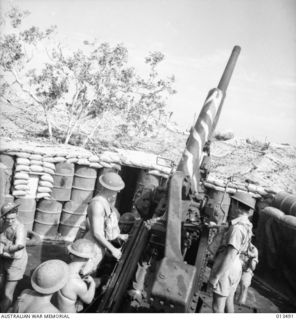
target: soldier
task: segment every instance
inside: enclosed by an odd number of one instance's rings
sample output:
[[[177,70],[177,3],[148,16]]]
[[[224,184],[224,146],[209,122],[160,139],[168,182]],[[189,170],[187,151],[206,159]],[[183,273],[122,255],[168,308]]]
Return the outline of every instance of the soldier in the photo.
[[[248,289],[250,287],[253,275],[254,275],[254,270],[255,270],[258,263],[258,251],[256,247],[251,243],[250,242],[247,252],[245,252],[241,253],[240,258],[242,262],[242,274],[240,282],[240,290],[238,298],[238,303],[243,304],[247,303],[246,302]]]
[[[116,248],[112,243],[113,240],[118,239],[125,241],[127,240],[128,236],[127,234],[120,234],[118,219],[118,211],[114,206],[117,193],[124,188],[125,184],[119,175],[114,172],[108,172],[103,174],[98,178],[101,185],[101,190],[91,201],[87,210],[89,229],[84,238],[89,240],[95,244],[95,255],[85,269],[83,274],[94,272],[104,255],[106,250],[107,250],[111,253],[113,257],[119,260],[122,254],[120,248]]]
[[[64,287],[60,289],[57,293],[56,297],[57,301],[57,306],[60,311],[66,313],[74,313],[82,310],[80,301],[81,302],[88,304],[93,300],[95,292],[95,283],[93,278],[89,276],[82,278],[80,274],[83,269],[89,260],[94,254],[94,244],[88,240],[84,239],[78,239],[73,243],[68,246],[68,249],[72,262],[68,265],[69,269],[69,275],[68,280]]]
[[[4,296],[0,303],[1,312],[7,312],[13,300],[13,295],[17,284],[20,279],[22,279],[26,268],[28,258],[26,248],[26,233],[24,225],[19,221],[17,219],[18,207],[19,205],[15,203],[9,203],[2,206],[1,212],[0,231],[0,288],[4,290]]]
[[[232,197],[232,201],[229,215],[230,217],[230,225],[228,230],[224,235],[220,246],[217,252],[209,281],[213,288],[213,305],[212,303],[213,312],[234,312],[234,294],[241,278],[242,270],[242,266],[240,258],[240,253],[247,251],[252,235],[252,225],[248,218],[250,211],[254,209],[255,201],[249,194],[242,192],[236,192]]]
[[[68,280],[68,271],[69,273],[68,265],[63,261],[53,259],[55,260],[49,260],[44,262],[37,267],[32,274],[31,279],[31,284],[34,290],[29,289],[25,289],[17,299],[12,311],[18,313],[56,313],[61,312],[51,303],[51,299],[54,293],[61,289],[65,285]]]

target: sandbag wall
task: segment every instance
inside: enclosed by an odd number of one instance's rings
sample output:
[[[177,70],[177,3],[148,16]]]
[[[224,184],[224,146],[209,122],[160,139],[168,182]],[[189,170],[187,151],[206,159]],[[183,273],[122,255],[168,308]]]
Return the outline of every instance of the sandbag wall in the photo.
[[[97,178],[100,174],[109,170],[120,172],[122,163],[118,154],[103,155],[100,157],[96,156],[85,150],[79,152],[53,151],[40,152],[39,150],[31,149],[30,152],[18,151],[10,151],[8,152],[0,150],[0,162],[3,166],[2,175],[5,176],[5,182],[3,182],[2,195],[3,202],[15,201],[20,204],[19,209],[19,218],[25,225],[28,231],[32,230],[39,234],[43,239],[58,239],[70,241],[74,240],[78,231],[85,228],[86,209],[88,204],[91,199],[99,190],[99,182]],[[129,165],[131,161],[125,156],[125,160]],[[156,170],[156,173],[163,174]],[[148,164],[144,164],[146,168]]]
[[[296,196],[285,193],[278,193],[275,196],[271,205],[266,207],[260,211],[258,225],[256,232],[256,242],[259,252],[259,260],[266,268],[275,272],[286,279],[292,289],[296,292],[296,275],[295,271],[296,267],[296,240]]]
[[[71,241],[75,238],[80,226],[84,223],[86,212],[86,208],[94,193],[98,168],[102,168],[102,165],[94,161],[83,159],[58,155],[51,157],[44,156],[40,154],[33,154],[21,152],[13,155],[2,154],[0,160],[3,165],[7,167],[8,177],[5,177],[5,184],[2,179],[4,194],[3,203],[13,201],[19,203],[19,220],[23,222],[28,232],[32,230],[39,234],[43,239],[56,239],[61,238],[65,240]],[[91,160],[97,160],[94,156]]]

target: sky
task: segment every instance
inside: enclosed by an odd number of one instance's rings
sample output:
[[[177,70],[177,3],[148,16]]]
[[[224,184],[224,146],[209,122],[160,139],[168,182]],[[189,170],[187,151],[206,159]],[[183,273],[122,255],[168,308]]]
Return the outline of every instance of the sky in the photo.
[[[100,42],[108,42],[112,45],[122,43],[129,49],[130,63],[140,70],[143,68],[145,56],[154,51],[161,51],[166,56],[161,68],[161,73],[165,76],[175,75],[177,94],[168,100],[168,109],[173,112],[173,120],[177,122],[181,128],[187,129],[193,124],[194,118],[200,111],[209,90],[217,86],[233,47],[238,44],[242,49],[226,96],[217,131],[233,131],[235,136],[281,143],[296,144],[296,0],[57,0],[0,0],[1,7],[3,11],[12,3],[30,11],[31,15],[26,20],[28,24],[43,27],[57,24],[60,41],[68,48],[78,47],[85,40],[96,39]]]

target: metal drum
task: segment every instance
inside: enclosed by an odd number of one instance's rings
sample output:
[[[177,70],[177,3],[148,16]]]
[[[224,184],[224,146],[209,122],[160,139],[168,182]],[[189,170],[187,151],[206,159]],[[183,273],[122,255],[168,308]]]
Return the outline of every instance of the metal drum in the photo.
[[[1,164],[0,165],[0,209],[5,202],[6,186],[6,166]]]
[[[94,190],[96,180],[97,176],[97,170],[88,166],[82,165],[76,165],[75,171],[74,178],[73,186],[78,187],[90,189]]]
[[[68,201],[64,206],[61,216],[58,232],[63,238],[64,240],[69,241],[74,241],[81,225],[83,224],[86,218],[87,208],[87,204],[85,203],[79,203],[72,201]]]
[[[0,163],[3,163],[6,167],[6,179],[5,190],[5,194],[9,194],[10,192],[12,178],[12,174],[14,165],[14,157],[9,155],[1,154],[0,155]]]
[[[39,200],[35,216],[33,231],[37,233],[43,238],[54,239],[57,237],[58,227],[60,219],[62,208],[62,203],[54,200],[48,200],[44,199],[40,201]]]
[[[274,199],[272,205],[277,208],[284,212],[285,214],[289,215],[296,216],[296,196],[294,196],[284,192],[281,192],[276,194]]]
[[[17,198],[15,202],[21,205],[18,208],[18,220],[22,222],[24,225],[27,231],[32,231],[33,226],[36,207],[36,202],[35,198]]]
[[[53,199],[60,201],[69,201],[71,196],[71,191],[73,182],[74,170],[74,163],[69,163],[64,162],[56,164],[56,171],[54,176],[54,180],[53,187],[51,195]]]
[[[92,199],[96,181],[97,175],[97,170],[84,165],[76,165],[74,179],[71,196],[71,200],[76,202],[79,203],[87,203]]]

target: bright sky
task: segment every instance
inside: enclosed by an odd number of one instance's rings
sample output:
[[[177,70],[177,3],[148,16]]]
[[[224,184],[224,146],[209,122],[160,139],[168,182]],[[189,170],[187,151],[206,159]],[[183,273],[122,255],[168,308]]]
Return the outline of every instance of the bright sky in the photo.
[[[32,14],[26,19],[29,24],[45,27],[54,24],[58,26],[58,31],[62,41],[67,47],[78,46],[83,40],[95,38],[101,42],[108,42],[113,45],[121,42],[129,49],[131,62],[140,70],[143,65],[144,58],[149,52],[159,50],[165,54],[166,60],[162,67],[163,75],[176,75],[176,88],[178,93],[169,100],[169,107],[174,113],[173,119],[184,128],[188,128],[192,124],[195,113],[199,113],[209,90],[217,85],[223,70],[234,45],[240,45],[242,50],[228,90],[218,129],[222,131],[231,130],[238,136],[277,142],[287,142],[296,146],[296,0],[37,0],[19,0],[14,2],[20,7],[29,10]],[[9,4],[9,0],[0,0],[2,11]]]

